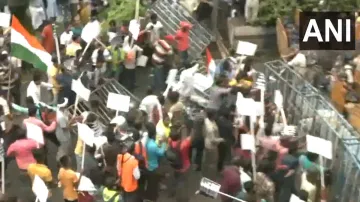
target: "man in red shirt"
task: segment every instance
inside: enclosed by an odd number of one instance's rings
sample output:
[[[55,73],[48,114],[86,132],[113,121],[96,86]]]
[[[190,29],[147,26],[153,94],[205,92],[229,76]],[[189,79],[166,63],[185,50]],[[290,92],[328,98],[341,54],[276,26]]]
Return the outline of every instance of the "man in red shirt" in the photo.
[[[190,153],[191,145],[194,135],[193,131],[190,136],[187,136],[188,131],[186,126],[176,123],[172,123],[171,132],[169,142],[169,147],[176,148],[180,143],[180,151],[182,162],[182,168],[174,171],[174,179],[173,184],[170,188],[170,195],[176,197],[176,201],[181,201],[185,202],[189,201],[189,196],[190,194],[188,189],[189,185],[189,175],[191,164],[190,157]]]
[[[181,22],[180,23],[180,29],[178,30],[174,36],[170,35],[167,35],[165,38],[169,40],[176,40],[177,42],[177,48],[179,52],[182,64],[186,67],[188,64],[188,50],[190,46],[190,30],[192,27],[192,25],[188,22],[183,21]]]
[[[42,39],[42,44],[44,48],[48,53],[52,54],[55,50],[55,39],[54,39],[52,23],[49,21],[45,21],[44,24],[45,25],[42,31],[42,35],[41,33]]]

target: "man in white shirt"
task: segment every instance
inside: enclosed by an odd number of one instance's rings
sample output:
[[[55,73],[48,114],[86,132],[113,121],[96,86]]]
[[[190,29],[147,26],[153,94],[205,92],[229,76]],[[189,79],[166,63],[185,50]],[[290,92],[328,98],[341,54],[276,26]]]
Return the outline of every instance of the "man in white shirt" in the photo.
[[[33,98],[35,104],[39,103],[41,100],[41,86],[48,88],[53,88],[53,85],[49,83],[43,82],[41,80],[41,75],[39,72],[35,72],[33,76],[33,79],[29,84],[27,88],[27,97],[29,97],[29,96]]]
[[[155,126],[159,120],[153,120],[156,118],[153,116],[156,109],[159,116],[160,121],[162,118],[162,106],[159,100],[158,96],[157,96],[153,94],[152,90],[148,90],[147,95],[142,101],[141,101],[139,109],[145,112],[146,112],[148,117],[148,121],[154,123]]]
[[[124,42],[124,49],[126,51],[126,55],[124,63],[124,70],[123,74],[124,82],[124,87],[128,89],[132,93],[135,87],[136,79],[135,69],[136,67],[136,56],[140,54],[137,53],[140,53],[144,50],[130,41],[134,39],[129,38],[132,36],[126,36],[123,42],[127,41],[127,47]]]
[[[259,0],[246,0],[245,7],[245,18],[247,23],[252,23],[257,19],[259,7]]]
[[[68,26],[65,31],[61,34],[60,39],[61,50],[62,48],[63,50],[66,49],[67,45],[69,45],[72,41],[73,32],[70,30],[70,26]]]
[[[151,20],[146,26],[145,31],[149,33],[149,41],[151,45],[152,47],[154,43],[160,39],[160,34],[163,27],[163,26],[159,20],[158,22],[158,17],[155,13],[153,14],[152,14],[150,18]]]

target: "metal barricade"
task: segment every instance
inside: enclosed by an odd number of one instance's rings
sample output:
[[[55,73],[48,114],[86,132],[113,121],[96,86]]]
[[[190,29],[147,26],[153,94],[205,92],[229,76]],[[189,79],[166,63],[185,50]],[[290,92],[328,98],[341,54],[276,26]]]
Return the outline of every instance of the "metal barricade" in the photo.
[[[109,92],[130,96],[131,100],[131,106],[136,107],[140,104],[140,100],[132,94],[124,87],[120,84],[114,79],[108,80],[102,85],[92,91],[90,95],[89,102],[81,101],[78,103],[78,107],[76,113],[78,115],[85,111],[91,111],[95,113],[99,116],[100,121],[106,126],[115,116],[116,111],[107,108],[107,100]],[[67,109],[67,113],[73,115],[75,106],[73,105]],[[96,101],[96,106],[90,106],[92,100]]]
[[[333,178],[330,194],[328,201],[345,202],[351,202],[360,201],[360,178],[359,174],[360,168],[360,147],[359,134],[336,110],[332,105],[329,99],[321,95],[321,93],[285,63],[278,60],[265,63],[265,76],[267,83],[267,92],[272,93],[276,90],[280,90],[284,98],[284,108],[289,124],[298,125],[299,134],[304,135],[308,134],[326,139],[331,141],[333,145],[333,160],[324,159],[324,165],[328,168],[332,170]]]
[[[181,5],[173,3],[168,0],[159,0],[155,3],[154,3],[149,11],[157,14],[159,20],[162,24],[166,33],[171,34],[175,34],[178,29],[179,29],[181,21],[186,21],[190,22],[193,26],[190,32],[190,46],[188,54],[189,54],[189,61],[198,58],[204,50],[211,42],[212,34],[197,21],[193,18],[187,9]]]

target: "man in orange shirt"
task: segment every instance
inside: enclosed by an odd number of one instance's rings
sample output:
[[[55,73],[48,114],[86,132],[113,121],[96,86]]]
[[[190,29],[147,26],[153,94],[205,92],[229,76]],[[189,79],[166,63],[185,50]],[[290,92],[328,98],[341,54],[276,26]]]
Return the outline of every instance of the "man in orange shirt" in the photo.
[[[42,44],[44,48],[48,53],[52,54],[55,50],[55,39],[54,39],[52,23],[51,21],[44,21],[44,28],[43,28],[41,36],[42,36]]]
[[[124,199],[124,201],[129,202],[137,202],[139,201],[139,197],[137,192],[138,190],[138,181],[140,178],[140,171],[138,165],[138,160],[127,151],[126,151],[122,153],[124,154],[119,154],[117,158],[117,169],[118,175],[121,180],[121,187],[122,187],[124,191],[123,195]]]

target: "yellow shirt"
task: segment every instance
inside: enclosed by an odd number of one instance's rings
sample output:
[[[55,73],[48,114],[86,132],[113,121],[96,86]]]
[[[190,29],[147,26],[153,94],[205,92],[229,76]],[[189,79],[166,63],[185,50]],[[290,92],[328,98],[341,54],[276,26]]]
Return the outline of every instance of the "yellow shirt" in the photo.
[[[156,143],[159,144],[159,141],[165,136],[167,138],[169,137],[171,129],[170,130],[170,126],[168,126],[168,127],[164,125],[163,120],[160,120],[157,125],[156,128],[157,133],[156,138]]]
[[[37,175],[45,182],[50,182],[54,179],[52,179],[52,175],[51,171],[46,165],[42,164],[32,163],[34,164],[30,164],[27,169],[27,172],[32,181],[33,181],[35,176]]]
[[[76,56],[76,52],[77,50],[81,50],[82,48],[80,44],[73,42],[69,44],[66,48],[66,53],[65,53],[67,56],[74,57]]]
[[[87,5],[86,5],[81,9],[79,14],[81,23],[84,25],[85,25],[90,21],[91,11],[91,5],[89,4]]]
[[[59,91],[60,86],[59,85],[56,79],[56,77],[59,73],[60,72],[59,69],[58,69],[54,66],[52,66],[48,72],[49,72],[49,79],[50,83],[55,87],[52,90],[54,95],[57,95]]]
[[[58,179],[61,187],[62,187],[63,191],[63,198],[70,201],[73,201],[78,199],[78,194],[75,186],[79,179],[78,178],[76,174],[77,173],[70,169],[68,169],[60,168],[58,175]]]
[[[77,142],[76,144],[74,153],[77,155],[82,156],[83,151],[83,147],[84,143],[78,136]]]

